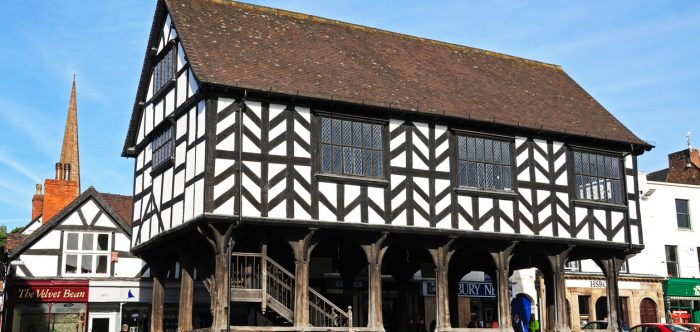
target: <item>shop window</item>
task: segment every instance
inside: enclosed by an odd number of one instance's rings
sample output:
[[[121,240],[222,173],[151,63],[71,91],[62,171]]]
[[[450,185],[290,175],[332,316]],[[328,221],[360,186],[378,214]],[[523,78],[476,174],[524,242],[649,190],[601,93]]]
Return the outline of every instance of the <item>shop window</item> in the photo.
[[[513,176],[512,168],[511,147],[512,143],[508,141],[478,137],[464,136],[457,137],[458,163],[458,182],[460,187],[471,188],[482,190],[487,190],[508,191],[512,190]]]
[[[575,151],[574,154],[574,168],[576,188],[576,199],[615,204],[623,204],[622,194],[623,192],[622,187],[621,176],[622,170],[620,158],[607,155]]]
[[[110,234],[106,233],[91,233],[67,232],[64,236],[65,240],[63,254],[63,275],[109,275],[109,260],[111,244]]]
[[[320,118],[321,150],[320,162],[322,173],[330,174],[380,178],[384,176],[384,165],[382,124],[326,117]]]
[[[689,210],[689,204],[688,200],[680,199],[676,199],[675,201],[677,220],[677,224],[678,228],[689,229],[691,228]]]
[[[581,327],[585,326],[589,321],[590,313],[590,305],[591,297],[586,295],[579,295],[578,298],[578,308],[579,312],[580,322],[579,322]]]
[[[665,248],[666,257],[667,273],[669,277],[678,277],[679,275],[678,267],[677,252],[677,246],[666,245]]]

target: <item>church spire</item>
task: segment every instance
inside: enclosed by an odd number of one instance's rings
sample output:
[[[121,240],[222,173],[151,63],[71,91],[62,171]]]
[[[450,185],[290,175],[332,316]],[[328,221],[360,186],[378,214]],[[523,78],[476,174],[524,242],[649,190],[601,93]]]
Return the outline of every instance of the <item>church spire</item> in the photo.
[[[70,180],[77,182],[77,194],[80,194],[80,177],[79,156],[78,133],[77,111],[75,74],[74,74],[71,93],[68,110],[62,148],[59,162],[65,166],[66,164],[70,165],[68,168]]]

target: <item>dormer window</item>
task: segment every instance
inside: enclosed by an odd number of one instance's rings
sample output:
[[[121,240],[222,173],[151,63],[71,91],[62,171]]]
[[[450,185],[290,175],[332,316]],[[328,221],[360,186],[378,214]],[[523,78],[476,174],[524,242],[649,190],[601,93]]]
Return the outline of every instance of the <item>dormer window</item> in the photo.
[[[174,74],[175,54],[174,47],[170,47],[163,56],[154,67],[153,74],[153,91],[157,92],[161,90],[164,86],[174,78]]]

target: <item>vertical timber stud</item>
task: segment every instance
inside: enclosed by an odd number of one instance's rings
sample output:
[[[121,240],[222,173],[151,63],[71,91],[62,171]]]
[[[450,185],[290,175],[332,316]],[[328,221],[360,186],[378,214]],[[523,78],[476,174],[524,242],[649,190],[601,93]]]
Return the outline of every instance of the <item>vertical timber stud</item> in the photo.
[[[567,309],[566,301],[565,268],[565,263],[569,253],[573,249],[573,245],[563,251],[557,254],[547,256],[553,272],[553,291],[552,293],[554,297],[554,326],[552,326],[548,329],[558,332],[570,332],[569,321],[570,321]]]
[[[512,242],[509,246],[502,250],[489,252],[494,261],[496,268],[497,297],[499,326],[502,331],[510,331],[511,329],[510,305],[509,282],[509,266],[513,250],[518,242]]]
[[[608,311],[608,331],[619,331],[620,327],[619,323],[621,318],[619,310],[619,296],[618,281],[619,271],[624,260],[619,258],[614,257],[609,259],[596,260],[597,266],[598,264],[606,278],[606,292]]]
[[[164,297],[165,275],[167,271],[165,264],[161,261],[151,264],[150,270],[153,281],[152,292],[151,314],[150,331],[157,332],[162,332],[164,327],[163,323],[164,317]]]
[[[450,323],[449,302],[448,290],[449,286],[448,281],[448,276],[449,262],[451,257],[454,253],[452,246],[455,238],[451,238],[445,244],[434,249],[429,250],[433,258],[436,268],[436,331],[443,331],[451,329]]]
[[[212,322],[211,331],[215,331],[219,332],[228,329],[230,325],[229,322],[228,311],[230,304],[230,294],[229,283],[230,273],[229,256],[230,248],[233,244],[232,233],[235,228],[233,223],[226,225],[226,227],[217,227],[210,223],[198,225],[198,230],[209,243],[215,254],[215,261],[214,272],[210,278],[211,290],[210,294],[211,298]]]
[[[294,295],[295,299],[294,308],[294,326],[297,331],[302,331],[309,327],[309,263],[311,251],[315,245],[310,244],[316,229],[311,227],[308,232],[300,239],[289,242],[293,250],[295,261],[295,284]]]
[[[367,256],[369,276],[369,301],[368,324],[369,330],[375,332],[384,332],[383,322],[382,303],[381,265],[383,257],[387,249],[385,244],[388,233],[383,233],[381,237],[374,243],[362,245],[362,248]]]
[[[192,320],[193,300],[193,265],[189,255],[181,255],[180,258],[181,271],[180,276],[180,294],[179,303],[178,326],[178,331],[182,332],[187,331],[191,331],[193,328]]]

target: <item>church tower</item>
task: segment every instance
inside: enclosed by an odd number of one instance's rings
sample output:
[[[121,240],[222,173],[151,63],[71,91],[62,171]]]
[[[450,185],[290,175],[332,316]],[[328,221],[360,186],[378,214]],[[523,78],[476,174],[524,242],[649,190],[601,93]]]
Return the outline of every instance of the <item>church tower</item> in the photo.
[[[79,156],[78,133],[76,90],[75,75],[74,75],[68,110],[61,152],[59,160],[55,166],[55,175],[54,179],[46,179],[44,183],[44,194],[40,193],[42,189],[41,185],[37,185],[37,191],[32,200],[32,221],[41,216],[43,224],[47,222],[67,205],[80,195],[80,177]]]

